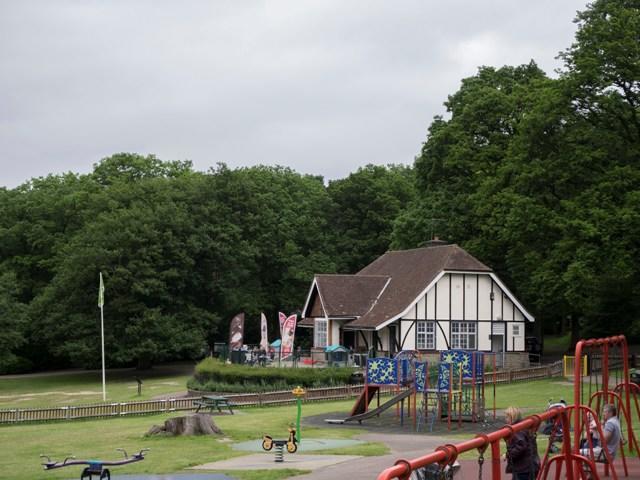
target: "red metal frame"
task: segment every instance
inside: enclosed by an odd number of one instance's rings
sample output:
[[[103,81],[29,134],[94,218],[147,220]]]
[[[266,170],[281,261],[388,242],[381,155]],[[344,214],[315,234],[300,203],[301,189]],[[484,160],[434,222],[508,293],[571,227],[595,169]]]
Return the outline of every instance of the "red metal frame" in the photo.
[[[533,415],[514,425],[508,425],[488,434],[479,434],[475,438],[454,445],[450,444],[440,446],[433,453],[411,460],[399,459],[396,463],[379,474],[378,480],[390,480],[396,478],[403,480],[409,480],[412,471],[436,463],[443,468],[454,463],[459,454],[476,449],[482,454],[490,445],[491,449],[491,471],[493,480],[501,480],[500,440],[507,440],[513,433],[529,429],[535,432],[542,421],[554,419],[554,430],[559,425],[562,429],[562,453],[549,458],[549,447],[542,462],[538,478],[547,478],[551,465],[555,465],[555,480],[559,480],[561,476],[569,480],[578,480],[584,478],[584,472],[588,469],[595,479],[599,478],[595,462],[592,442],[588,441],[589,456],[580,455],[580,440],[584,432],[589,439],[589,415],[596,419],[596,429],[601,439],[605,437],[597,413],[589,407],[595,398],[598,404],[601,397],[605,400],[616,399],[621,413],[627,423],[627,439],[632,450],[636,450],[640,459],[640,449],[633,432],[630,395],[633,391],[637,415],[640,417],[640,407],[636,396],[640,391],[640,387],[629,381],[628,348],[624,335],[611,337],[598,339],[582,340],[576,344],[574,366],[574,405],[567,407],[558,407],[538,415]],[[582,356],[585,349],[600,349],[603,354],[602,391],[596,392],[589,400],[589,406],[581,405],[582,371]],[[623,381],[610,392],[609,385],[609,347],[618,347],[622,348],[623,370]],[[618,477],[608,450],[604,447],[603,451],[607,461],[605,468],[605,476],[610,468],[614,480]],[[494,359],[494,419],[495,417],[495,357]],[[628,476],[626,461],[622,451],[622,458],[625,472]],[[571,439],[571,420],[573,416],[573,445]]]
[[[620,346],[622,349],[623,371],[623,382],[614,388],[620,387],[624,392],[624,397],[623,406],[628,419],[627,424],[627,437],[631,443],[634,441],[633,429],[630,417],[630,396],[629,367],[628,362],[629,354],[626,339],[624,335],[617,336],[597,339],[581,340],[576,344],[574,362],[574,405],[581,405],[581,400],[580,396],[582,384],[581,371],[582,373],[583,350],[590,349],[598,349],[602,351],[602,389],[601,394],[607,402],[609,398],[609,348],[612,346]],[[577,408],[574,413],[574,424],[576,427],[574,431],[574,440],[573,447],[576,452],[579,447],[580,438],[584,432],[582,428],[578,428],[579,424],[579,411]]]
[[[449,444],[438,447],[433,453],[411,460],[400,459],[393,466],[386,469],[377,476],[378,480],[390,480],[396,478],[403,480],[408,480],[412,471],[436,463],[443,467],[454,463],[458,456],[462,453],[476,449],[483,452],[490,446],[491,450],[491,463],[492,479],[501,480],[500,441],[508,439],[513,433],[525,430],[536,430],[541,422],[559,416],[563,426],[563,443],[570,444],[568,407],[559,407],[546,412],[539,415],[533,415],[514,425],[507,425],[496,431],[486,434],[479,434],[474,438],[454,445]],[[571,465],[575,455],[568,449],[560,455],[551,459],[555,462],[562,462],[566,465]],[[567,468],[566,479],[574,480],[573,469]],[[580,461],[588,461],[588,459],[581,457]]]

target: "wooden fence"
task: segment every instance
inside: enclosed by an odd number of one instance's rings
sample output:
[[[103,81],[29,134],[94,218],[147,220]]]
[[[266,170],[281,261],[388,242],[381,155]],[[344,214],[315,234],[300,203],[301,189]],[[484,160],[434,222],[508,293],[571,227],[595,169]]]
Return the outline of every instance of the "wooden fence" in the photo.
[[[117,417],[179,411],[191,411],[197,408],[193,401],[201,399],[201,394],[187,397],[130,402],[120,402],[71,406],[42,408],[6,409],[0,410],[0,424],[10,424],[43,421]],[[237,407],[252,407],[290,404],[296,401],[289,390],[268,392],[226,395],[231,403]],[[518,370],[495,372],[495,383],[507,383],[559,376],[562,374],[562,361],[549,365]],[[359,396],[363,389],[363,384],[332,387],[307,389],[304,402],[347,399]],[[485,373],[485,383],[493,383],[494,373]],[[381,388],[381,394],[393,393],[395,386]]]

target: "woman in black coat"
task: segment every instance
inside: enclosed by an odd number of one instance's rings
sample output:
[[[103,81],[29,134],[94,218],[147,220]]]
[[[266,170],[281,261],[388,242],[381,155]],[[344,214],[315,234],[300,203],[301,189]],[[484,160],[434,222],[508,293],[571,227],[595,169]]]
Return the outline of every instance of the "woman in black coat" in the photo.
[[[531,444],[529,440],[529,433],[525,430],[513,434],[507,441],[507,451],[506,455],[507,465],[507,473],[512,473],[512,480],[530,480],[533,475],[533,458]],[[505,410],[505,415],[507,423],[512,424],[519,423],[522,419],[522,415],[520,410],[516,407],[510,407]]]

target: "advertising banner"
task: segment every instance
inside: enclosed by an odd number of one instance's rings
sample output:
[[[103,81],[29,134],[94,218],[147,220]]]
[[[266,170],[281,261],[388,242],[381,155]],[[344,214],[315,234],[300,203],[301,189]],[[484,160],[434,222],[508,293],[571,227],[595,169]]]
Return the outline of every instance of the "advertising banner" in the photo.
[[[285,318],[284,322],[282,322],[281,330],[282,348],[281,350],[282,354],[282,358],[289,356],[293,353],[295,331],[297,322],[297,314],[295,314]]]
[[[241,349],[243,345],[244,323],[245,313],[239,313],[231,320],[229,332],[229,351],[237,350]]]
[[[268,333],[267,328],[267,319],[263,312],[261,315],[261,333],[260,350],[267,352],[269,351]]]

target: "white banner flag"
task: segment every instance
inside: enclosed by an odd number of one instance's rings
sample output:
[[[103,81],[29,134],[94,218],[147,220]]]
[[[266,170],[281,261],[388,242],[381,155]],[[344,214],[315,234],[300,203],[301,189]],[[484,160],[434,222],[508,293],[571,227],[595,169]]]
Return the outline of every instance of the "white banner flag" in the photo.
[[[262,314],[261,312],[261,334],[260,349],[264,351],[264,352],[268,352],[269,350],[268,334],[267,327],[267,319],[263,312]]]

